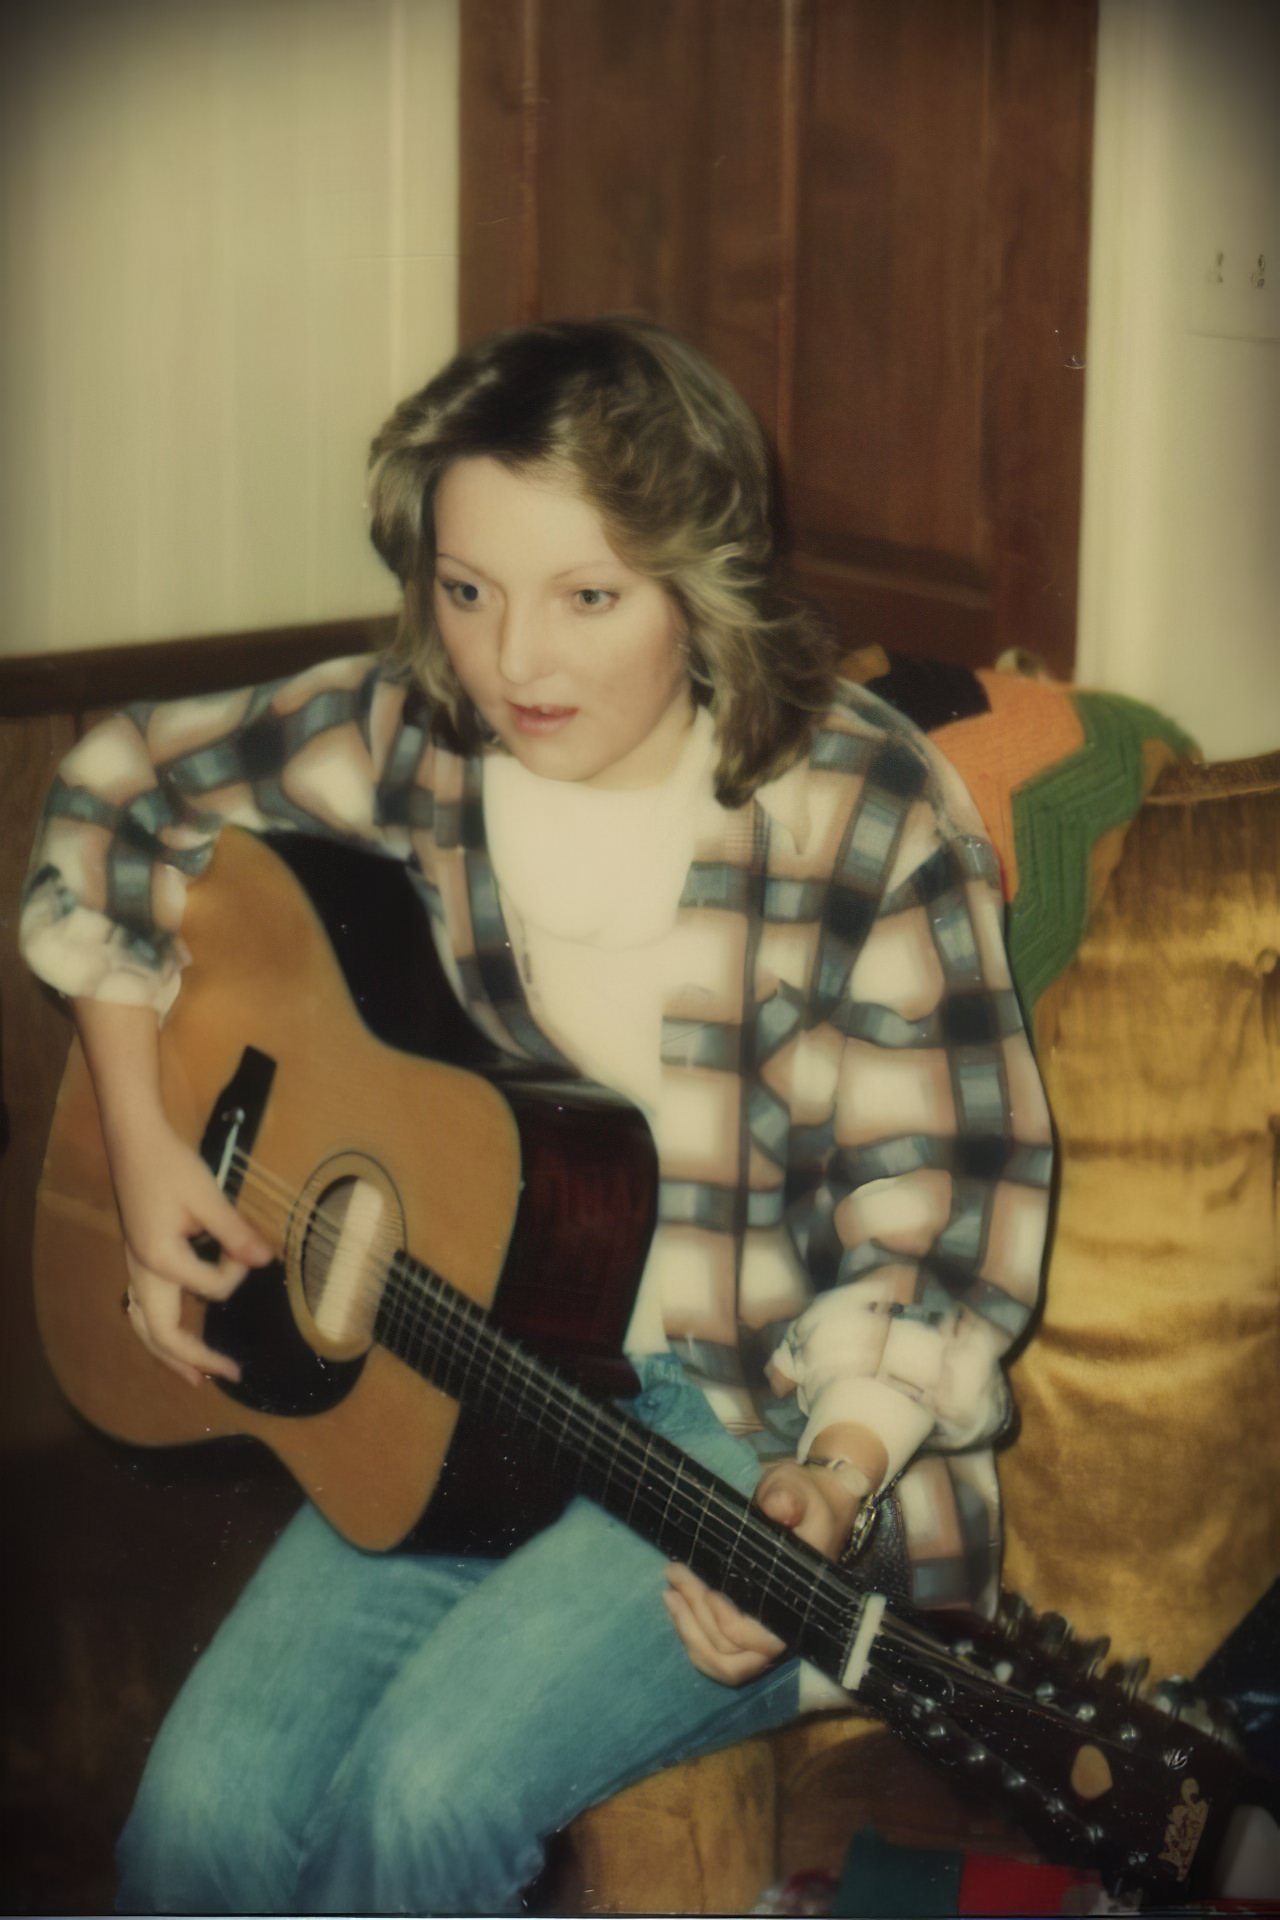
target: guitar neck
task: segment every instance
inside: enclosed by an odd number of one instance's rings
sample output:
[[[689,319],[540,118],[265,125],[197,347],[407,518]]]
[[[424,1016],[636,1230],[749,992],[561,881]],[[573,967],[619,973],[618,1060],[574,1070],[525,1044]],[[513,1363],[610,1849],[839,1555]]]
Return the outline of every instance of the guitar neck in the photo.
[[[402,1254],[395,1259],[375,1330],[379,1343],[462,1404],[502,1425],[523,1427],[594,1502],[757,1616],[793,1649],[839,1680],[862,1623],[866,1594],[821,1555],[769,1520],[725,1483],[657,1434],[610,1404],[596,1401],[495,1326],[484,1311],[422,1264]]]
[[[520,1425],[582,1492],[770,1627],[791,1649],[858,1694],[866,1706],[937,1763],[1009,1798],[1014,1816],[1052,1859],[1099,1866],[1113,1883],[1184,1892],[1204,1879],[1243,1783],[1239,1759],[1219,1740],[1137,1697],[1118,1668],[1099,1678],[1092,1649],[1063,1647],[1054,1616],[964,1622],[963,1630],[899,1607],[891,1615],[851,1568],[832,1564],[666,1440],[611,1405],[597,1402],[494,1325],[483,1310],[425,1266],[401,1253],[392,1263],[376,1327],[379,1342],[448,1395],[502,1426]]]

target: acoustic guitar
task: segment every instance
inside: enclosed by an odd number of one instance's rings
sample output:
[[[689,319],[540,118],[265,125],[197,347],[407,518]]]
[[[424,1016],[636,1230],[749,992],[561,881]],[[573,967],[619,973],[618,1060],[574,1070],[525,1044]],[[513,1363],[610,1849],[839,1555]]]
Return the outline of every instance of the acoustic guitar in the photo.
[[[1076,1642],[1066,1622],[1008,1598],[994,1622],[890,1606],[858,1566],[832,1564],[612,1402],[632,1378],[619,1353],[653,1223],[656,1165],[648,1129],[633,1108],[589,1085],[500,1059],[476,1034],[443,981],[423,911],[398,864],[288,835],[265,842],[228,830],[189,901],[182,931],[193,957],[161,1043],[166,1110],[279,1254],[221,1303],[191,1310],[209,1342],[237,1358],[242,1379],[191,1388],[149,1356],[126,1322],[124,1253],[87,1070],[75,1048],[63,1083],[37,1206],[36,1278],[39,1324],[56,1375],[75,1407],[112,1436],[149,1447],[248,1433],[269,1444],[331,1521],[361,1546],[386,1550],[411,1539],[494,1552],[517,1544],[581,1491],[734,1599],[940,1765],[999,1794],[1046,1859],[1096,1867],[1112,1887],[1182,1900],[1205,1888],[1237,1805],[1280,1811],[1278,1784],[1247,1767],[1227,1725],[1179,1681],[1143,1694],[1144,1663],[1103,1668],[1107,1642]]]

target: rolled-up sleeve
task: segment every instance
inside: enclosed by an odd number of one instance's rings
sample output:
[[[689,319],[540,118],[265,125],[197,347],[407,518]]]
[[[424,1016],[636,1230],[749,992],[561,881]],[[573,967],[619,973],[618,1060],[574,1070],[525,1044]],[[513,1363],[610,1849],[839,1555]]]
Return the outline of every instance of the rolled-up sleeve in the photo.
[[[38,976],[64,994],[153,1007],[163,1014],[175,998],[186,957],[180,931],[187,886],[207,865],[221,827],[231,823],[256,831],[300,829],[383,845],[376,804],[379,777],[401,718],[405,689],[387,678],[371,655],[336,661],[263,686],[179,701],[134,706],[91,729],[62,762],[47,799],[23,894],[19,939],[26,959]]]
[[[1011,1400],[1001,1361],[1026,1328],[1037,1303],[1048,1218],[1052,1142],[1048,1111],[1007,964],[1002,934],[1003,906],[994,854],[979,833],[955,822],[935,798],[918,800],[908,818],[878,911],[852,969],[836,1016],[843,1034],[826,1189],[838,1263],[835,1279],[794,1322],[772,1359],[775,1373],[794,1386],[806,1423],[797,1452],[802,1460],[823,1430],[848,1425],[863,1429],[882,1484],[922,1449],[948,1452],[990,1443],[1008,1422]]]

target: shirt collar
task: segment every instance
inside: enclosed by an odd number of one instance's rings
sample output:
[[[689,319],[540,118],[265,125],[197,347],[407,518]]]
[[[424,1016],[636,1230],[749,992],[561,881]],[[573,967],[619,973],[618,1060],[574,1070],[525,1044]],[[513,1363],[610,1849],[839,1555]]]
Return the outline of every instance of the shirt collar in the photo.
[[[755,797],[773,822],[789,834],[798,853],[803,854],[808,843],[811,826],[809,799],[809,767],[807,753],[779,776],[759,788]]]

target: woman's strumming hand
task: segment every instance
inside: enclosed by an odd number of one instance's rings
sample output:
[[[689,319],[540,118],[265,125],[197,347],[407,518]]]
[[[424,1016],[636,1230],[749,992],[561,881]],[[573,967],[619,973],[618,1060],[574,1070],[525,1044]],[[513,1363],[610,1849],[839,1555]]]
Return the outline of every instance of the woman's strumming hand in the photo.
[[[663,1599],[694,1667],[709,1677],[727,1685],[741,1685],[762,1675],[786,1649],[784,1643],[762,1624],[741,1611],[727,1596],[711,1588],[687,1567],[675,1563],[667,1568],[668,1586]],[[846,1467],[841,1477],[824,1467],[782,1462],[766,1470],[755,1492],[755,1505],[831,1559],[846,1543],[863,1496],[855,1490],[856,1480]]]
[[[204,1373],[238,1379],[238,1367],[182,1323],[184,1297],[189,1294],[208,1300],[225,1299],[239,1283],[250,1265],[265,1264],[273,1250],[227,1199],[197,1153],[175,1132],[165,1113],[161,1090],[157,1018],[149,1008],[79,998],[72,1005],[98,1103],[100,1124],[124,1236],[129,1283],[127,1308],[131,1326],[151,1352],[194,1386]],[[203,1230],[223,1249],[216,1264],[200,1260],[189,1241]]]
[[[129,1277],[128,1310],[132,1327],[149,1351],[194,1386],[204,1374],[237,1380],[239,1367],[182,1323],[184,1296],[190,1293],[206,1300],[225,1300],[252,1266],[269,1260],[272,1250],[226,1198],[203,1161],[161,1118],[155,1127],[136,1130],[109,1155],[124,1236]],[[190,1244],[192,1235],[207,1231],[223,1250],[217,1263],[201,1260]]]

